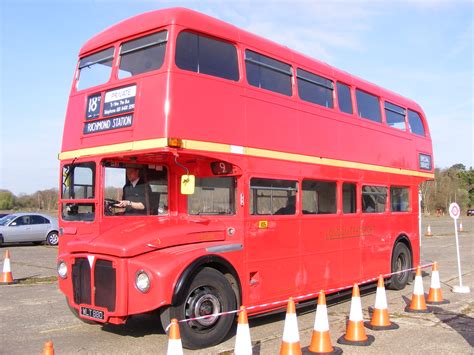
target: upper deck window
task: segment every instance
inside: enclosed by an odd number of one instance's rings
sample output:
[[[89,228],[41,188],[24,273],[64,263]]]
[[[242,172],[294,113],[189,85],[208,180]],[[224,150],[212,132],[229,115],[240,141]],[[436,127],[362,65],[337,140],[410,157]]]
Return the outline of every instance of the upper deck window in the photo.
[[[379,102],[377,97],[357,89],[356,92],[356,96],[359,116],[376,122],[382,122],[381,117]]]
[[[245,54],[247,80],[250,85],[276,92],[289,96],[292,96],[291,79],[292,75],[291,66],[287,64],[263,55],[246,49]]]
[[[410,131],[415,134],[422,136],[425,136],[425,132],[422,120],[420,116],[417,112],[409,110],[408,111],[408,116]]]
[[[79,72],[77,86],[77,90],[82,90],[91,87],[99,85],[108,81],[109,80],[112,68],[114,53],[114,48],[112,47],[80,59],[79,66]]]
[[[392,104],[388,102],[385,102],[385,112],[387,123],[389,126],[402,130],[406,130],[405,119],[406,114],[406,110],[403,108],[399,106]]]
[[[120,79],[159,69],[162,66],[164,59],[168,34],[167,30],[156,33],[123,43],[120,50],[120,63],[118,76]]]
[[[346,85],[338,82],[337,84],[338,102],[339,107],[340,111],[350,114],[352,114],[353,113],[352,104],[351,94],[349,86]]]
[[[319,76],[298,68],[297,73],[298,93],[300,98],[305,101],[311,102],[325,107],[332,108],[333,106],[333,95],[334,85],[332,81],[323,77]]]
[[[238,81],[239,76],[236,47],[229,43],[186,31],[182,31],[178,36],[176,46],[176,65],[181,69],[209,75],[231,80]]]

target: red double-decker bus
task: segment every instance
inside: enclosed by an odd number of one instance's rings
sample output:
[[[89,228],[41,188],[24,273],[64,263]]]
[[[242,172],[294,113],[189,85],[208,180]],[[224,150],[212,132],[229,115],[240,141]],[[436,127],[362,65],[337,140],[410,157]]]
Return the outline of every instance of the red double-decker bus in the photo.
[[[118,23],[90,39],[80,51],[67,110],[61,153],[60,239],[58,261],[59,286],[74,313],[84,319],[121,325],[132,315],[158,310],[165,327],[171,318],[194,319],[180,324],[183,344],[190,349],[214,345],[225,337],[233,322],[233,315],[211,316],[236,309],[241,305],[252,306],[250,314],[272,311],[276,306],[271,302],[353,284],[381,274],[407,269],[419,263],[418,187],[421,182],[433,178],[432,144],[424,113],[419,104],[335,68],[213,18],[187,9],[176,8],[145,13]],[[402,289],[409,278],[408,271],[391,277],[391,288]]]

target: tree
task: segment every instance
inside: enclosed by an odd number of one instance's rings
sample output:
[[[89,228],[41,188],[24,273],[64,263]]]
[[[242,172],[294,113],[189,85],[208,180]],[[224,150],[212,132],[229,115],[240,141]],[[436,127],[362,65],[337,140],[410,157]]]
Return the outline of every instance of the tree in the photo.
[[[15,202],[15,195],[11,192],[7,190],[0,190],[0,210],[10,210],[14,208]]]

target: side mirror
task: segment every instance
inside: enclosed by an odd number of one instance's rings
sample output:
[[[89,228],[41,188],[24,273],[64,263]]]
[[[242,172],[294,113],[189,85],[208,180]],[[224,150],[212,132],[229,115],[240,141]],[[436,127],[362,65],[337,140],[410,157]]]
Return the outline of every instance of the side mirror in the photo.
[[[193,175],[182,175],[181,178],[181,194],[187,195],[191,195],[194,194],[195,188],[195,176]]]
[[[13,222],[9,225],[12,226],[16,226],[17,224],[17,222]]]

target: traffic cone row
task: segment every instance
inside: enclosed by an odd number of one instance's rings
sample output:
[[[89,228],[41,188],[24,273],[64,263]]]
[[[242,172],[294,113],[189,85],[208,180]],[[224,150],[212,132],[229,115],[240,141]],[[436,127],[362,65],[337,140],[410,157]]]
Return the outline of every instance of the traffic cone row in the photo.
[[[439,274],[437,262],[434,262],[432,266],[431,286],[430,287],[429,293],[427,298],[426,303],[433,305],[438,305],[445,304],[449,303],[449,301],[443,299],[440,283],[440,279]]]
[[[53,342],[51,341],[49,341],[45,343],[43,348],[42,355],[54,355],[54,351]]]
[[[372,317],[370,322],[366,322],[365,325],[368,328],[372,330],[391,330],[400,328],[396,323],[391,322],[389,317],[387,301],[384,284],[384,280],[381,274],[378,279],[376,294],[375,306],[372,313]]]
[[[426,305],[425,297],[424,294],[422,277],[421,272],[421,268],[419,265],[416,270],[416,273],[414,285],[414,289],[410,305],[405,308],[405,312],[416,313],[430,313],[431,311]]]
[[[433,236],[430,225],[428,225],[427,229],[427,233],[426,231],[425,236],[429,237]]]
[[[293,298],[290,298],[288,302],[283,334],[281,347],[280,348],[280,355],[291,355],[302,354],[300,343],[295,304]]]
[[[8,250],[6,250],[3,265],[3,270],[2,274],[0,278],[0,284],[4,285],[7,284],[11,284],[15,283],[15,282],[12,275],[10,259],[10,255]]]
[[[309,352],[313,353],[334,354],[338,354],[342,353],[342,349],[337,347],[333,347],[331,341],[329,331],[329,324],[328,320],[327,311],[326,299],[324,290],[321,290],[318,297],[318,301],[317,305],[315,321],[310,344],[308,348]]]
[[[332,345],[330,337],[325,292],[321,290],[318,299],[315,320],[308,352],[318,354],[338,354],[343,353],[341,349]],[[365,333],[359,286],[354,284],[352,294],[350,314],[347,324],[346,333],[337,340],[339,344],[362,346],[367,346],[372,344],[374,337]],[[302,354],[301,348],[294,299],[290,298],[288,302],[280,351],[280,355],[291,355]],[[400,328],[397,324],[390,321],[388,310],[383,276],[379,275],[375,302],[370,323],[365,321],[365,327],[374,330],[387,330]],[[242,306],[239,312],[234,354],[239,355],[252,355],[252,345],[246,309]],[[432,311],[426,305],[424,296],[420,265],[416,270],[414,289],[411,304],[405,308],[407,312],[427,313]],[[178,320],[172,319],[170,327],[168,349],[167,355],[182,355],[183,351],[179,331]],[[437,263],[433,263],[432,278],[430,291],[428,297],[428,302],[432,304],[440,304],[446,303],[450,301],[443,300],[440,288],[439,275]]]
[[[234,355],[252,355],[252,348],[250,332],[247,314],[245,306],[241,306],[238,318],[238,321],[236,337]]]
[[[374,341],[374,337],[370,335],[366,335],[364,325],[361,302],[360,293],[359,289],[358,284],[354,284],[351,303],[350,314],[349,319],[347,323],[345,335],[342,336],[336,341],[340,344],[362,346],[368,346]]]
[[[167,355],[183,355],[183,351],[181,339],[180,334],[179,327],[177,319],[172,319],[171,322],[169,332],[169,338],[168,342]]]

